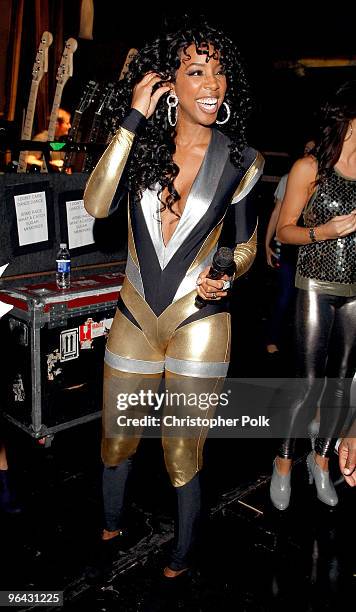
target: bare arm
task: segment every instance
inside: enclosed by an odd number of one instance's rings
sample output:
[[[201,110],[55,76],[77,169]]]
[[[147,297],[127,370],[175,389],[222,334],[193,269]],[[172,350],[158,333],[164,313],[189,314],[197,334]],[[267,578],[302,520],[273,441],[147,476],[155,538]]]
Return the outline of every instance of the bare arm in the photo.
[[[275,234],[276,229],[282,203],[282,200],[276,199],[275,206],[271,214],[269,222],[267,227],[265,239],[265,244],[266,256],[267,262],[269,266],[274,267],[272,259],[273,256],[276,256],[276,254],[270,246],[271,241]]]
[[[309,232],[309,228],[297,227],[297,223],[302,212],[312,195],[314,190],[314,182],[316,178],[317,170],[317,162],[313,156],[308,156],[298,160],[293,166],[288,179],[286,193],[283,202],[277,226],[277,237],[282,243],[303,245],[312,243]],[[327,223],[314,227],[316,240],[327,240],[345,236],[356,230],[356,209],[351,214],[336,216]]]

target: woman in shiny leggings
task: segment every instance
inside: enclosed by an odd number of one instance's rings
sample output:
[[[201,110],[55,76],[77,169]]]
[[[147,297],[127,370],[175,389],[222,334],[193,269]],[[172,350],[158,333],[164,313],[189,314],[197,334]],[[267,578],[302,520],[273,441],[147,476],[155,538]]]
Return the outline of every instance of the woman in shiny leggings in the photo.
[[[320,134],[312,154],[296,162],[291,170],[277,228],[277,237],[281,242],[301,245],[299,249],[296,278],[297,295],[296,320],[297,378],[285,409],[288,416],[288,426],[274,463],[270,492],[272,502],[277,509],[284,510],[289,506],[291,492],[290,479],[295,437],[305,430],[321,394],[321,420],[319,436],[315,443],[315,452],[308,455],[307,461],[310,483],[315,482],[318,498],[328,505],[335,506],[338,502],[337,494],[329,476],[328,462],[335,443],[335,437],[339,437],[349,406],[350,387],[356,366],[356,152],[356,82],[348,82],[343,85],[323,108]],[[304,227],[296,226],[303,212]]]

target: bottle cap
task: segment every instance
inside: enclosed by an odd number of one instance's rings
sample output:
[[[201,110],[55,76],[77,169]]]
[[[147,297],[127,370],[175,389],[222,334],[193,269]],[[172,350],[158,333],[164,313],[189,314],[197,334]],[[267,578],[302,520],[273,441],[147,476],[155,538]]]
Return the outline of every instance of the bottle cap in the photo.
[[[67,248],[67,243],[60,243],[60,248]]]

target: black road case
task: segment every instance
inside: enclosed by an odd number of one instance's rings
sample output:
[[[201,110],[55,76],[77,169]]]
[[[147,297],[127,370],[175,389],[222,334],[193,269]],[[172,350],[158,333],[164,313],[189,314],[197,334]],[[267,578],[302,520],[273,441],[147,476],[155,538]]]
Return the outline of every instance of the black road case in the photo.
[[[0,291],[0,300],[13,305],[13,309],[1,320],[1,335],[3,347],[1,394],[1,410],[5,418],[38,439],[43,438],[48,445],[56,432],[97,418],[101,414],[103,363],[106,340],[115,312],[123,277],[120,273],[107,273],[75,278],[69,290],[59,291],[54,283],[32,284]]]

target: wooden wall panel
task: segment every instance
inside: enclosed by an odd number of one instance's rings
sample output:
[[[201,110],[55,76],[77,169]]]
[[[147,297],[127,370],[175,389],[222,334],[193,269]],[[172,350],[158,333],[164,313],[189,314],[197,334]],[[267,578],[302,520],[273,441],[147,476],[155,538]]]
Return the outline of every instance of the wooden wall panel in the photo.
[[[6,108],[6,93],[7,71],[7,59],[10,35],[12,3],[12,0],[0,0],[0,13],[1,17],[0,22],[0,118],[4,115]]]

